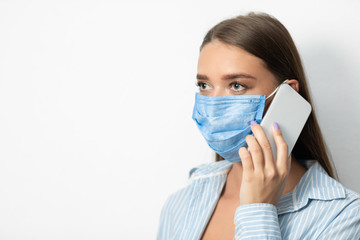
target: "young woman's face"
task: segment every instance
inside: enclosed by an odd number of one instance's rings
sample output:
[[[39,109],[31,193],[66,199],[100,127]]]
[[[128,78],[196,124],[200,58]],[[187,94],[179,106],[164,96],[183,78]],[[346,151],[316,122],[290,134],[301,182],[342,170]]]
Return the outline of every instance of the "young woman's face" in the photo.
[[[277,86],[278,84],[274,75],[265,67],[265,63],[259,58],[235,46],[223,43],[218,40],[214,40],[206,45],[201,50],[198,62],[197,84],[199,88],[199,93],[203,95],[210,96],[243,95],[241,94],[260,94],[268,96]]]

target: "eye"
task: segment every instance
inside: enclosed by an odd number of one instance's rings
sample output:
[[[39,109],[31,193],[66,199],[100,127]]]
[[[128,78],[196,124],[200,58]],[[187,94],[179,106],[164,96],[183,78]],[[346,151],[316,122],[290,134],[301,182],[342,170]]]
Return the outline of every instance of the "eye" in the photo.
[[[196,82],[196,86],[198,87],[200,91],[204,91],[209,89],[210,87],[207,83],[203,82]]]
[[[232,82],[230,85],[233,91],[237,91],[235,92],[241,91],[245,89],[245,86],[238,82]]]

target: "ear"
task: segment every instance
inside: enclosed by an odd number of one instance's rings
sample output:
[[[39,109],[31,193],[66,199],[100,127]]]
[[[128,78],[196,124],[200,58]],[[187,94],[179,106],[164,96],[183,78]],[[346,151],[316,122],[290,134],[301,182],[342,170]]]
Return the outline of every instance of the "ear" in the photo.
[[[294,79],[291,79],[287,81],[286,84],[289,84],[292,88],[298,92],[299,92],[299,83],[298,81]]]

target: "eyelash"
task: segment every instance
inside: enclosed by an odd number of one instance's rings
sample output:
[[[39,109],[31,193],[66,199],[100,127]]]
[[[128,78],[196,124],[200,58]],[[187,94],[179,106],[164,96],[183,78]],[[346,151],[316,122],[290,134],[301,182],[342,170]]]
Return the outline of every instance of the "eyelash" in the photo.
[[[244,87],[244,89],[236,91],[238,92],[239,92],[246,89],[247,87],[243,84],[237,81],[233,81],[235,82],[232,82],[229,84],[232,88],[235,84],[239,84],[243,89]],[[200,90],[201,91],[200,87],[201,87],[202,84],[207,84],[208,86],[208,83],[199,81],[198,81],[195,83],[196,85]],[[235,91],[237,90],[233,90]]]
[[[194,84],[199,88],[200,88],[202,84],[208,84],[206,82],[202,82],[198,81]]]
[[[241,90],[237,90],[240,91],[244,90],[246,87],[245,85],[237,81],[235,81],[229,84],[232,86],[236,85],[234,84],[238,84],[243,88],[245,88]]]

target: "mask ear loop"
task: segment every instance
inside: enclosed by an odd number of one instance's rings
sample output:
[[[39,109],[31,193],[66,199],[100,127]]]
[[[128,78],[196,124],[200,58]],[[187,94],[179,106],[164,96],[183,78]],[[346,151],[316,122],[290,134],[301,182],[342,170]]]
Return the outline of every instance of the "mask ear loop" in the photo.
[[[268,97],[267,96],[265,100],[269,98],[276,93],[281,85],[286,83],[288,80],[288,79],[285,80],[271,93]]]

